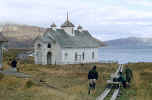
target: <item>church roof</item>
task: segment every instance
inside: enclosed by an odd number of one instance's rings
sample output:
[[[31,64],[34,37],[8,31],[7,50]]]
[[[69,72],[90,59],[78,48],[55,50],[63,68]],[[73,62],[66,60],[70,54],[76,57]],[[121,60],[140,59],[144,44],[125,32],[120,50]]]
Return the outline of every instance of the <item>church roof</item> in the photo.
[[[73,23],[68,20],[67,20],[60,26],[63,27],[74,27],[74,24],[71,24]]]
[[[55,40],[51,37],[47,35],[48,36],[42,35],[44,36],[39,35],[34,39],[33,43],[37,41],[37,40],[41,41],[45,43],[52,42],[52,41],[55,42]],[[48,28],[46,31],[53,30],[50,28]]]
[[[7,42],[8,40],[3,36],[2,32],[0,32],[0,42]]]
[[[56,24],[54,23],[52,23],[51,27],[56,27]]]
[[[75,30],[75,36],[71,36],[66,33],[63,29],[58,29],[55,31],[51,29],[50,29],[48,30],[47,30],[45,34],[43,36],[43,41],[51,42],[52,40],[56,42],[63,48],[94,48],[104,46],[104,44],[100,41],[94,38],[90,35],[88,31],[84,31],[80,32],[77,30]]]

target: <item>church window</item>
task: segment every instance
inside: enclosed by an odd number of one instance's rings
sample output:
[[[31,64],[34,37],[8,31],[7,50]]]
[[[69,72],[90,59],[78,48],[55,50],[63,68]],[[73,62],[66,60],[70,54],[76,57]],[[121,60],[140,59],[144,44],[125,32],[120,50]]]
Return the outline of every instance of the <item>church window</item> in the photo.
[[[49,42],[48,47],[49,48],[51,48],[51,44]]]
[[[74,34],[73,27],[72,29],[72,34]]]
[[[37,47],[39,50],[41,48],[41,44],[38,44]]]
[[[85,59],[85,55],[83,51],[82,56],[83,61]]]
[[[92,54],[92,59],[94,59],[95,55],[93,51]]]
[[[77,56],[78,56],[76,51],[75,56],[75,61],[77,61]]]
[[[66,53],[64,54],[65,58],[66,60],[68,56],[68,53]]]

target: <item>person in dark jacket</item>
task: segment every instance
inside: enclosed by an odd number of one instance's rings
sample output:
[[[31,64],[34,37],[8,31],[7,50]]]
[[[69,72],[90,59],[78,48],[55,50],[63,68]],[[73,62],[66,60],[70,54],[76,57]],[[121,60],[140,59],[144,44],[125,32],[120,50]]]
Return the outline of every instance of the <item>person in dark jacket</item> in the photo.
[[[125,73],[126,75],[126,82],[130,83],[132,78],[133,78],[132,70],[127,66],[129,65],[126,65]]]
[[[17,71],[16,66],[17,68],[17,60],[14,58],[10,64],[11,64],[11,68],[12,67],[14,71]]]
[[[126,88],[126,81],[124,77],[122,72],[119,72],[119,76],[118,81],[122,83],[123,87]]]
[[[96,84],[96,80],[98,80],[98,72],[96,70],[96,66],[93,66],[93,67],[89,72],[88,74],[89,86],[88,94],[90,94],[91,90],[93,90],[93,94],[95,94],[96,90],[95,91]]]

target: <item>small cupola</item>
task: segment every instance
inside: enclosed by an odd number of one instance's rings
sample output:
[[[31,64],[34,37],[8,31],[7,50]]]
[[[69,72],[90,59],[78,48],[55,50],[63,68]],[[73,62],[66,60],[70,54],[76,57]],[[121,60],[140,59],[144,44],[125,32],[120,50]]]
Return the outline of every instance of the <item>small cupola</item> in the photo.
[[[75,28],[74,24],[71,24],[73,23],[69,21],[69,17],[67,12],[67,19],[61,26],[62,30],[63,28],[65,32],[70,35],[73,36],[75,35],[74,30],[74,26]]]
[[[56,30],[56,26],[57,27],[55,23],[53,21],[52,25],[50,25],[53,30]]]
[[[83,28],[80,24],[77,28],[78,32],[79,30],[81,33]]]

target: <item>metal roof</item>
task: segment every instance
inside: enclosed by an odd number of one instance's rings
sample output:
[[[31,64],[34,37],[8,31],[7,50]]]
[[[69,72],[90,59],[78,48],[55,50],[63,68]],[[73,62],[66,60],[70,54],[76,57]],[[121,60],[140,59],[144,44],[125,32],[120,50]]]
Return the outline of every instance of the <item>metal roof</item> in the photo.
[[[71,24],[73,23],[68,20],[67,20],[60,26],[63,27],[74,27],[74,24]]]
[[[95,48],[99,47],[104,46],[103,42],[100,41],[91,36],[89,32],[88,31],[84,31],[80,32],[77,30],[75,30],[75,36],[71,36],[66,33],[63,29],[55,29],[57,30],[48,29],[41,38],[39,36],[39,40],[42,40],[44,42],[49,42],[54,41],[59,44],[62,48]]]

